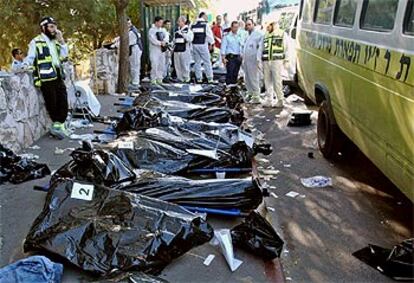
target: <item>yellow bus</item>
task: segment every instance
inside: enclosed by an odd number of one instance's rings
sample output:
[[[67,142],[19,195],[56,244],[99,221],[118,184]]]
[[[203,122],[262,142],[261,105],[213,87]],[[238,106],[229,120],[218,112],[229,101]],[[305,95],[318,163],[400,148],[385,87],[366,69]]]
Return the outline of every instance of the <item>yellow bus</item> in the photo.
[[[319,149],[326,158],[335,158],[343,149],[348,138],[403,192],[414,202],[414,0],[301,0],[297,26],[297,81],[307,97],[319,106],[317,130]]]

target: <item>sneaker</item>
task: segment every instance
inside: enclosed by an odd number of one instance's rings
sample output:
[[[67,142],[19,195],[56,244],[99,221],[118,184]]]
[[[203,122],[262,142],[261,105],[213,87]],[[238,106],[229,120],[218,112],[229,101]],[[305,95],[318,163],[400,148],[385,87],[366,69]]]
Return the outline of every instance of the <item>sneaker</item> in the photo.
[[[197,78],[197,83],[200,84],[204,83],[203,82],[203,80],[198,80]]]
[[[157,84],[162,84],[163,82],[163,80],[161,79],[157,80],[156,79]]]
[[[212,79],[208,79],[208,83],[211,84],[215,83],[214,82],[214,80]]]
[[[157,85],[155,84],[157,84],[157,80],[151,80],[151,84]]]
[[[56,128],[57,124],[56,126],[55,123],[49,128],[49,131],[50,135],[60,140],[64,139],[65,138],[65,134],[59,129],[61,128]]]

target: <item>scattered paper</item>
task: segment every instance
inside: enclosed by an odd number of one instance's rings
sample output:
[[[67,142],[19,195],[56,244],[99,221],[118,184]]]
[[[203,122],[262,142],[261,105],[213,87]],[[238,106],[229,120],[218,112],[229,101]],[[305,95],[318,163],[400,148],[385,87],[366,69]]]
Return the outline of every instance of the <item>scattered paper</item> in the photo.
[[[209,266],[213,260],[214,260],[215,256],[214,254],[210,254],[210,256],[209,254],[205,260],[204,260],[203,264],[207,266]]]
[[[34,145],[27,148],[34,150],[38,150],[41,148],[37,145]]]
[[[273,197],[273,198],[278,199],[278,196],[274,193],[273,192],[269,194]]]
[[[261,171],[263,172],[261,173],[268,175],[277,175],[281,172],[278,170],[272,170],[266,169]]]
[[[19,154],[20,157],[24,159],[32,160],[36,160],[39,159],[39,156],[31,153],[25,153],[23,154]]]
[[[275,212],[275,209],[273,207],[267,206],[266,208],[268,211]]]
[[[243,263],[242,261],[235,258],[233,248],[230,230],[228,229],[219,229],[221,230],[214,231],[214,237],[211,242],[211,244],[215,245],[219,245],[224,256],[229,266],[231,271],[233,272]]]
[[[291,191],[287,193],[286,196],[290,197],[295,198],[300,194],[294,191]]]

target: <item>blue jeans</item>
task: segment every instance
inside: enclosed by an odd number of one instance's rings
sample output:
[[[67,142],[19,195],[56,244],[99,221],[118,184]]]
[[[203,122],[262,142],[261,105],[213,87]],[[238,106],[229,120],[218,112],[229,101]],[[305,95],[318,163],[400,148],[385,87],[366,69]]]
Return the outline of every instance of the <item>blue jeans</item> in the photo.
[[[43,256],[32,256],[25,259],[20,260],[16,262],[6,266],[0,269],[0,283],[11,283],[9,282],[18,283],[57,283],[61,282],[61,278],[63,273],[63,265],[58,263],[54,263],[47,258]]]

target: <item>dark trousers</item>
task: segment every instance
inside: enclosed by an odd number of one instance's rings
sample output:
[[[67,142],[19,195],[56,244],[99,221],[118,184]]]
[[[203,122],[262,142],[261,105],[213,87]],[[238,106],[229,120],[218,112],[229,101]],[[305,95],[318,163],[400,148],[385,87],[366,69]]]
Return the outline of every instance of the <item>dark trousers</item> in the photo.
[[[58,122],[62,123],[66,121],[68,110],[68,106],[66,86],[61,78],[52,81],[42,82],[41,89],[45,101],[45,105],[50,117],[53,122]]]
[[[236,84],[238,79],[238,76],[242,61],[240,56],[238,55],[226,55],[226,59],[228,60],[226,67],[226,84]]]

